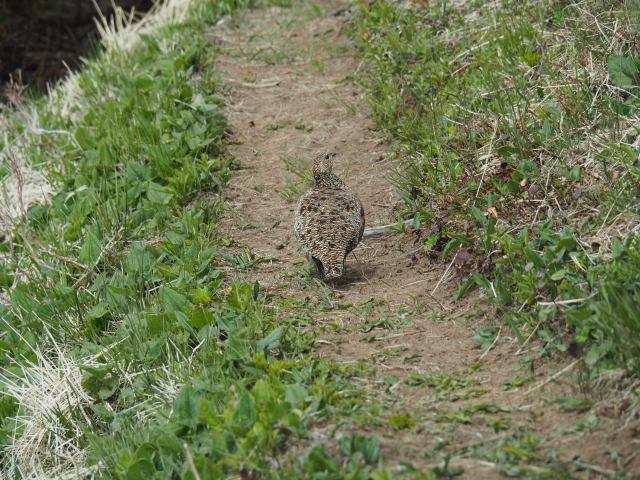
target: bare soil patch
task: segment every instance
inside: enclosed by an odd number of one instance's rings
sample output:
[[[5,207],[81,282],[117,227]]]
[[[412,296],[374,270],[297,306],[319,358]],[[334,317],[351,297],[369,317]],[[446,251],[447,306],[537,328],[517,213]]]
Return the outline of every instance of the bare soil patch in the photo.
[[[304,191],[304,182],[290,171],[291,163],[302,167],[319,151],[336,151],[336,171],[359,196],[365,208],[367,227],[395,222],[399,201],[391,181],[399,164],[387,139],[378,135],[369,116],[363,92],[353,79],[359,67],[357,51],[346,33],[351,16],[347,3],[324,2],[285,8],[262,9],[224,20],[209,36],[220,49],[219,64],[223,81],[228,85],[227,110],[231,123],[232,143],[228,150],[240,164],[225,193],[229,207],[220,232],[236,242],[228,251],[238,253],[249,248],[261,261],[244,273],[249,280],[258,281],[284,314],[308,316],[307,327],[318,333],[317,354],[345,364],[367,363],[372,374],[361,380],[361,387],[383,406],[382,423],[347,427],[378,434],[386,462],[409,461],[422,468],[434,467],[433,449],[453,454],[452,465],[464,467],[466,478],[500,478],[497,456],[522,435],[537,435],[538,460],[519,459],[536,473],[535,461],[581,464],[595,476],[607,476],[615,471],[640,472],[640,458],[633,430],[638,423],[632,410],[613,407],[624,395],[614,395],[609,414],[597,415],[597,408],[569,409],[558,398],[593,398],[593,392],[576,380],[581,364],[566,356],[541,361],[531,353],[538,345],[532,340],[522,349],[507,325],[496,321],[494,308],[476,292],[457,302],[452,301],[461,279],[455,267],[450,268],[425,254],[417,232],[367,238],[347,260],[347,275],[338,285],[325,285],[306,274],[303,254],[297,249],[292,227],[296,194]],[[472,338],[480,327],[500,324],[497,340],[487,352]],[[310,442],[328,441],[321,431]],[[459,383],[435,387],[437,381]]]

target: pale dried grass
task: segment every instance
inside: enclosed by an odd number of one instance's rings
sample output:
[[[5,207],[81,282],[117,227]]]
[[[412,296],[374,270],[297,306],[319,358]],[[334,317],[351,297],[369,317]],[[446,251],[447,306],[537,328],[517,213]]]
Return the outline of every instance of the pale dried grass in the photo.
[[[35,362],[24,360],[18,362],[22,374],[16,375],[4,370],[0,376],[0,388],[8,395],[16,399],[19,406],[18,414],[15,418],[13,441],[3,448],[4,462],[0,477],[8,478],[17,471],[24,478],[41,480],[85,477],[94,470],[84,467],[86,452],[79,444],[84,431],[91,425],[87,409],[94,401],[81,386],[82,375],[79,362],[69,357],[62,348],[49,335],[52,346],[51,351],[44,351],[34,346]]]
[[[14,227],[21,216],[33,206],[40,203],[47,203],[55,192],[51,184],[43,173],[26,165],[23,151],[6,148],[4,152],[0,152],[0,160],[8,161],[11,168],[11,174],[0,180],[0,235],[11,236]]]

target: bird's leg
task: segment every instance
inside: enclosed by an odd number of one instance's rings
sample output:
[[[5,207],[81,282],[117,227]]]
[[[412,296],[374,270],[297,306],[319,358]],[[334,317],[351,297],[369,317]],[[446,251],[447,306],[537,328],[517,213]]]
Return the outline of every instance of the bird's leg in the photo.
[[[364,270],[364,264],[361,262],[360,261],[356,255],[355,252],[351,252],[354,257],[360,268],[360,271],[362,276],[368,284],[369,282],[370,284],[369,279],[368,279]]]
[[[324,277],[324,269],[321,261],[314,257],[310,254],[307,254],[307,258],[309,262],[310,263],[314,264],[315,267],[320,277]]]

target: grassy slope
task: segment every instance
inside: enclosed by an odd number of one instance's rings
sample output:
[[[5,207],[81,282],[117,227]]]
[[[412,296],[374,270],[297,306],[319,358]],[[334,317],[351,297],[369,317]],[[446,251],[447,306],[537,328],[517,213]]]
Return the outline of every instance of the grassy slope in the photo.
[[[245,267],[247,259],[219,254],[216,247],[230,241],[216,234],[216,222],[223,208],[219,195],[234,164],[223,152],[225,123],[214,72],[215,50],[203,34],[222,14],[242,6],[232,2],[197,2],[185,24],[166,27],[147,36],[131,52],[116,49],[91,61],[80,75],[74,116],[67,117],[41,99],[33,104],[47,130],[64,130],[70,134],[37,136],[25,128],[24,119],[14,114],[9,144],[21,145],[20,156],[36,163],[46,157],[59,188],[50,205],[35,206],[0,244],[3,257],[0,280],[7,304],[0,305],[0,367],[1,469],[7,478],[97,475],[112,478],[193,478],[197,469],[201,478],[220,478],[228,475],[290,477],[321,470],[365,472],[377,459],[377,441],[354,436],[343,439],[342,451],[354,461],[337,463],[318,447],[303,461],[294,458],[279,467],[272,458],[282,455],[289,441],[304,435],[311,423],[351,409],[356,397],[345,385],[345,371],[307,356],[310,341],[266,309],[258,286],[233,281],[233,269]]]
[[[555,350],[586,353],[585,360],[594,373],[617,366],[640,373],[640,308],[640,242],[638,238],[638,178],[639,72],[638,3],[629,2],[506,1],[492,2],[362,3],[357,29],[368,68],[363,78],[377,123],[392,135],[405,155],[411,159],[398,182],[409,215],[420,225],[437,225],[424,240],[425,251],[440,252],[445,259],[467,266],[471,276],[458,295],[477,285],[502,309],[503,317],[521,342],[533,333],[544,342],[543,355]]]

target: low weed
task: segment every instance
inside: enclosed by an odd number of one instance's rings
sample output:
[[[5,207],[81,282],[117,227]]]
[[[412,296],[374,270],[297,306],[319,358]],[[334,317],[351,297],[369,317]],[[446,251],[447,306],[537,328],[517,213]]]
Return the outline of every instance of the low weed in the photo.
[[[283,199],[290,203],[295,203],[313,184],[313,178],[311,174],[311,162],[307,159],[294,157],[282,156],[281,159],[284,164],[286,169],[291,175],[288,175],[286,179],[286,186],[279,192]]]
[[[553,350],[585,352],[585,360],[595,374],[603,368],[622,366],[638,373],[638,275],[638,135],[640,71],[636,1],[618,7],[606,2],[509,1],[489,4],[474,2],[382,3],[361,4],[355,28],[366,63],[360,78],[368,93],[376,123],[394,138],[407,163],[396,184],[414,225],[430,227],[424,251],[439,250],[447,262],[459,255],[476,258],[478,267],[458,291],[458,298],[477,285],[502,309],[503,320],[523,344],[523,330],[536,332],[546,354]],[[626,33],[612,37],[601,27],[615,25]],[[479,338],[484,346],[491,335]]]

